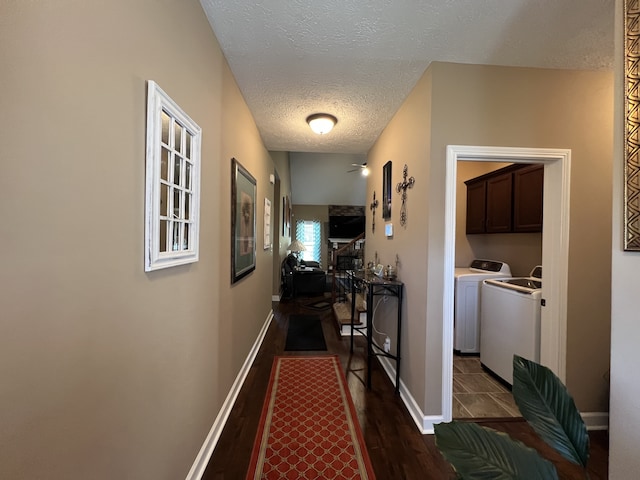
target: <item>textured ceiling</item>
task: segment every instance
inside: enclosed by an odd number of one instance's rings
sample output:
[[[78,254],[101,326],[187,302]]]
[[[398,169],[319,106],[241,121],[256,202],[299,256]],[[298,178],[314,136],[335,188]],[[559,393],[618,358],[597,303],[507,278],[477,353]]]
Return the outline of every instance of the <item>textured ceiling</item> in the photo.
[[[203,7],[257,124],[267,149],[278,151],[366,153],[417,81],[432,61],[571,69],[611,69],[613,64],[614,0],[324,0],[201,0]],[[322,137],[312,133],[305,122],[306,116],[320,112],[332,113],[339,120],[332,132]]]

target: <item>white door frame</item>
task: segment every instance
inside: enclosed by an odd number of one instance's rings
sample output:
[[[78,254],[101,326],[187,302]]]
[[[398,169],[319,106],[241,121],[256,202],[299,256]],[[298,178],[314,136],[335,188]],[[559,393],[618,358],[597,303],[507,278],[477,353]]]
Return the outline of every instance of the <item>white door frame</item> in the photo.
[[[448,145],[446,157],[446,181],[444,263],[443,335],[443,383],[442,401],[444,422],[451,421],[452,417],[454,279],[456,216],[457,160],[526,163],[544,163],[544,190],[542,252],[543,276],[542,297],[547,305],[541,309],[541,363],[550,368],[564,383],[566,374],[566,353],[569,223],[570,168],[571,151],[567,149],[555,149],[466,146]]]

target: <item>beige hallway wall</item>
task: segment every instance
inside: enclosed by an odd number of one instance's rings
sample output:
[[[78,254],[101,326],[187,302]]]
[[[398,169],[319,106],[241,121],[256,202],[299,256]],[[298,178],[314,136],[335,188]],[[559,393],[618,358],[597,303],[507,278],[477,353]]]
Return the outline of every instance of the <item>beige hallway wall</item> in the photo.
[[[231,157],[236,157],[256,177],[258,185],[257,238],[261,239],[264,198],[273,194],[267,177],[274,167],[197,0],[110,2],[61,0],[54,2],[3,2],[0,35],[0,86],[0,132],[2,241],[0,279],[0,409],[5,413],[0,421],[0,478],[184,479],[271,307],[272,253],[258,248],[256,271],[232,287],[230,283],[230,197]],[[146,80],[154,80],[203,128],[201,198],[200,262],[145,274],[143,264]]]
[[[567,148],[572,150],[567,363],[567,383],[581,410],[607,411],[607,382],[604,376],[608,369],[610,314],[610,268],[612,108],[613,78],[611,72],[580,72],[433,63],[369,152],[368,162],[372,170],[368,187],[368,199],[382,188],[382,164],[389,160],[393,162],[393,186],[400,180],[404,163],[417,182],[408,193],[408,222],[405,229],[399,226],[400,195],[393,193],[392,221],[394,225],[394,239],[384,238],[382,228],[367,237],[368,252],[377,251],[386,263],[398,253],[401,261],[399,275],[406,285],[407,301],[403,339],[405,351],[402,378],[426,415],[441,415],[442,299],[446,145],[472,145]]]
[[[367,161],[370,172],[367,182],[367,205],[373,201],[373,192],[381,205],[376,211],[376,229],[372,231],[371,211],[367,209],[366,242],[366,262],[373,261],[376,254],[383,265],[394,264],[398,255],[398,278],[405,283],[402,311],[402,358],[401,379],[424,413],[434,414],[433,404],[439,405],[441,368],[441,362],[428,362],[427,339],[438,333],[432,333],[435,322],[428,323],[427,309],[430,293],[427,278],[429,266],[425,255],[429,232],[429,221],[426,208],[430,171],[426,155],[429,150],[431,139],[431,103],[432,75],[428,69],[369,151]],[[382,219],[382,201],[383,167],[389,159],[392,163],[391,222],[393,226],[393,238],[385,237],[384,223],[388,222]],[[407,224],[404,228],[400,224],[400,195],[395,192],[395,185],[402,180],[403,167],[407,163],[409,176],[414,176],[416,182],[414,187],[408,191]],[[395,329],[395,317],[392,310],[382,310],[376,314],[377,329],[389,333],[394,350],[398,340],[393,333]]]
[[[567,360],[566,383],[581,410],[595,412],[608,411],[608,387],[610,316],[611,213],[613,122],[613,76],[611,72],[598,72],[511,68],[436,63],[431,66],[434,72],[434,89],[437,93],[432,114],[440,120],[434,123],[431,162],[444,172],[445,149],[447,144],[571,148],[568,304],[567,313]],[[443,198],[442,193],[434,190],[431,198]],[[457,114],[464,109],[465,115]]]

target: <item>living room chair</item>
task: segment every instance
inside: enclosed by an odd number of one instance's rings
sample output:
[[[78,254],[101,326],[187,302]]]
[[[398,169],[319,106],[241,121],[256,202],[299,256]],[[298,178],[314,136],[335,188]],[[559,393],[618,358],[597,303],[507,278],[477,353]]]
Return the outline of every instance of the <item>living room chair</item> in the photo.
[[[319,295],[323,294],[326,288],[326,272],[320,268],[319,263],[314,261],[298,261],[294,254],[289,254],[282,263],[282,267],[281,271],[282,277],[282,281],[283,297],[295,297],[301,295]]]

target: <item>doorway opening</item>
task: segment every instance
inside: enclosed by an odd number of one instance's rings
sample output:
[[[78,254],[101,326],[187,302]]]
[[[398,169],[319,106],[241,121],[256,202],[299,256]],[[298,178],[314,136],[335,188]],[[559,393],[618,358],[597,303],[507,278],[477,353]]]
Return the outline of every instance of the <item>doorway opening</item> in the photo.
[[[544,267],[544,280],[542,286],[542,295],[545,305],[541,310],[540,362],[551,369],[561,380],[565,382],[566,358],[566,326],[568,266],[570,149],[551,149],[471,146],[451,146],[447,147],[446,164],[446,189],[445,214],[443,326],[442,389],[443,422],[452,421],[453,383],[453,327],[456,209],[457,161],[507,162],[511,163],[544,164],[544,194],[542,248],[542,263]]]

